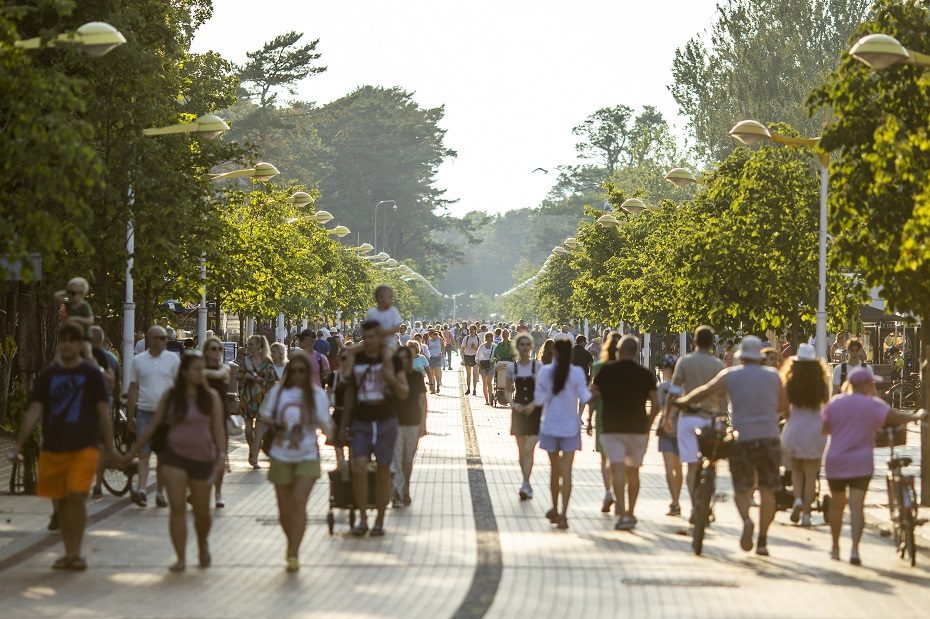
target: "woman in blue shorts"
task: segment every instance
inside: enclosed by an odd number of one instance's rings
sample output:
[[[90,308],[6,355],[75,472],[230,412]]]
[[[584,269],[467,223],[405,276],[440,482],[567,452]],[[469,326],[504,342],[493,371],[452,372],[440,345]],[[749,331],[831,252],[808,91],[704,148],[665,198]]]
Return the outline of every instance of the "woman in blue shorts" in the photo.
[[[664,415],[657,427],[658,447],[663,456],[667,483],[671,499],[669,510],[666,515],[671,516],[679,516],[681,512],[679,501],[682,487],[682,468],[675,429],[677,428],[677,416],[673,412],[667,420]],[[669,394],[681,395],[681,388],[672,384],[671,380],[677,360],[674,355],[668,354],[663,357],[660,362],[660,370],[662,374],[662,381],[658,387],[658,394],[660,405],[660,410],[665,410],[665,402]]]

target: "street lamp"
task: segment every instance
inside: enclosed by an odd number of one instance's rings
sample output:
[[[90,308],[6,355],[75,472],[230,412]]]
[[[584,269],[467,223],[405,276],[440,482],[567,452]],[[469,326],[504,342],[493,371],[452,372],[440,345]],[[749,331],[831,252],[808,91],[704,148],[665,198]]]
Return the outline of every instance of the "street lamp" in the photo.
[[[552,251],[552,254],[565,255],[570,253],[570,251],[564,247],[560,246],[555,246]]]
[[[219,174],[211,175],[211,179],[215,181],[239,178],[250,178],[259,181],[266,181],[278,175],[279,171],[274,165],[264,162],[259,162],[252,168],[247,168]],[[303,204],[309,203],[309,199],[308,201]],[[290,198],[294,198],[295,194]]]
[[[456,301],[459,296],[463,296],[465,293],[461,292],[456,294],[448,295],[443,295],[444,298],[448,299],[452,299],[453,305],[452,318],[453,323],[456,321],[457,307]]]
[[[571,249],[578,247],[579,243],[575,237],[568,237],[563,241],[563,245],[568,248]]]
[[[648,209],[642,200],[631,198],[624,201],[621,205],[621,209],[632,215],[637,215]]]
[[[907,49],[895,38],[886,34],[877,33],[864,36],[857,41],[848,53],[854,58],[874,69],[879,70],[884,69],[899,63],[905,63],[925,67],[930,67],[930,55],[917,52]]]
[[[826,359],[827,347],[827,332],[826,292],[827,280],[826,272],[827,266],[827,209],[829,170],[829,157],[825,154],[820,154],[818,160],[820,171],[819,249],[818,272],[818,299],[817,303],[815,344],[818,357]],[[729,133],[736,140],[747,145],[752,145],[767,141],[793,147],[815,148],[820,144],[820,138],[797,138],[771,132],[765,125],[753,120],[746,120],[738,122]]]
[[[45,46],[53,46],[59,43],[72,43],[80,46],[81,51],[92,57],[101,57],[116,47],[126,43],[125,37],[114,27],[104,22],[90,22],[80,26],[76,31],[59,34],[56,38],[43,42],[41,37],[15,41],[14,46],[23,49],[39,49]]]
[[[373,250],[373,245],[365,243],[353,249],[360,255],[368,253]]]
[[[318,223],[323,224],[327,223],[335,218],[333,216],[330,212],[323,210],[317,212],[312,216]]]
[[[328,231],[329,234],[340,238],[346,236],[351,233],[350,229],[342,225],[340,225]]]
[[[132,360],[134,352],[135,318],[134,287],[133,273],[134,259],[134,219],[132,215],[132,208],[134,204],[134,192],[130,183],[127,204],[129,211],[129,217],[127,221],[126,240],[127,259],[126,264],[124,314],[123,329],[123,369],[124,375],[129,375],[129,365]],[[228,125],[218,117],[213,115],[204,115],[192,122],[173,125],[166,127],[143,130],[143,136],[155,136],[182,133],[203,137],[212,138],[229,129]],[[205,264],[201,261],[201,277],[205,279]],[[205,289],[202,298],[205,310]]]
[[[617,218],[610,214],[605,214],[597,218],[596,222],[603,227],[608,228],[613,228],[618,227],[621,223]]]
[[[295,206],[301,208],[311,203],[313,200],[312,196],[306,192],[301,191],[297,191],[285,200],[290,204]]]
[[[664,178],[673,184],[679,187],[683,187],[697,183],[698,179],[691,171],[685,168],[678,167],[670,169]]]
[[[376,251],[377,249],[377,237],[378,215],[378,208],[383,205],[390,205],[395,213],[398,207],[396,201],[392,200],[383,200],[378,202],[375,206],[374,231],[374,237],[373,244]]]

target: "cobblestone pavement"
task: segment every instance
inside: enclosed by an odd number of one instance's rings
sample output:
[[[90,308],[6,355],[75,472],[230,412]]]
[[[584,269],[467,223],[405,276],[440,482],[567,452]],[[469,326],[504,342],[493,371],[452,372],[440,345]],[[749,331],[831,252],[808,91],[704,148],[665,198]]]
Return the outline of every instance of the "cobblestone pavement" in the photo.
[[[533,475],[534,501],[518,501],[519,471],[509,425],[509,410],[485,406],[481,397],[468,396],[463,407],[456,372],[445,372],[442,394],[430,397],[429,435],[422,440],[412,484],[413,507],[388,513],[386,538],[348,538],[345,513],[337,513],[336,535],[329,537],[325,523],[329,490],[325,479],[314,489],[309,506],[310,522],[299,575],[286,575],[283,568],[283,535],[277,525],[273,493],[262,472],[247,470],[242,446],[232,456],[234,470],[225,483],[226,508],[217,513],[211,538],[214,567],[174,576],[165,569],[173,561],[164,509],[141,509],[111,496],[94,503],[84,550],[91,568],[83,574],[55,573],[48,568],[61,549],[58,536],[43,531],[49,508],[38,499],[0,496],[0,514],[12,541],[0,549],[0,615],[4,617],[482,617],[736,617],[877,617],[915,615],[930,603],[930,556],[922,555],[913,569],[897,559],[888,540],[867,532],[862,548],[863,568],[828,559],[829,533],[818,514],[811,530],[790,525],[786,513],[779,513],[769,537],[769,559],[738,550],[738,523],[725,469],[720,484],[729,499],[717,506],[717,521],[708,535],[703,558],[692,555],[683,520],[664,516],[668,503],[663,470],[653,439],[643,471],[636,532],[614,532],[614,518],[600,513],[602,494],[598,457],[588,436],[576,460],[569,531],[558,531],[547,522],[549,465],[545,453],[539,451]],[[325,449],[324,469],[333,467],[332,450]]]

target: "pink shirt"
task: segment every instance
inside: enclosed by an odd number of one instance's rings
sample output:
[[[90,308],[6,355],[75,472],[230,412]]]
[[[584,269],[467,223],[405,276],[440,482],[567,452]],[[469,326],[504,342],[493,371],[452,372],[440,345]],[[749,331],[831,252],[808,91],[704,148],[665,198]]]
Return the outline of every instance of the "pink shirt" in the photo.
[[[170,424],[167,440],[169,448],[178,455],[191,460],[200,461],[212,461],[216,456],[216,449],[213,438],[211,427],[212,416],[208,414],[204,415],[197,409],[196,399],[190,399],[183,419],[179,422]]]
[[[824,422],[829,423],[830,435],[830,442],[824,462],[826,477],[830,479],[849,479],[858,477],[871,476],[873,472],[873,452],[875,432],[884,424],[890,408],[888,404],[880,399],[859,394],[840,394],[832,398],[822,411],[821,417]]]

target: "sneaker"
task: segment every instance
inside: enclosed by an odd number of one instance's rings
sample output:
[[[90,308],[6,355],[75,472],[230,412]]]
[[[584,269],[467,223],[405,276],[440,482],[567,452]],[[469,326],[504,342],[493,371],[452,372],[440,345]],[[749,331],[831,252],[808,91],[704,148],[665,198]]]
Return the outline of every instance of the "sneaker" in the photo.
[[[855,552],[851,553],[849,561],[851,565],[857,566],[861,566],[862,564],[861,560],[858,554],[858,552]]]
[[[615,501],[611,492],[606,492],[604,497],[602,505],[602,510],[601,508],[602,513],[610,513],[611,508]]]
[[[769,556],[769,553],[766,546],[764,545],[759,545],[756,550],[756,554],[760,556]]]
[[[392,507],[396,509],[404,507],[403,497],[400,492],[394,491],[392,498]]]
[[[810,527],[811,525],[811,517],[809,513],[804,513],[803,515],[802,513],[801,526],[804,527]]]
[[[168,502],[161,493],[157,493],[155,500],[157,507],[162,508],[168,507]]]
[[[130,498],[132,502],[141,507],[147,507],[147,499],[146,494],[144,490],[139,490],[137,491],[130,491]]]
[[[533,490],[530,484],[528,483],[527,482],[525,491],[528,500],[532,500],[533,498]]]
[[[632,530],[635,526],[635,522],[633,518],[627,515],[622,515],[618,520],[615,526],[615,530],[620,531],[628,531]]]
[[[839,550],[837,549],[832,549],[830,552],[830,558],[833,560],[838,560],[840,559]]]
[[[681,516],[681,509],[679,505],[674,503],[670,503],[669,510],[666,515],[669,516]]]
[[[753,549],[753,539],[752,541],[754,526],[752,520],[747,518],[744,521],[742,534],[740,540],[740,545],[741,549],[748,552]]]
[[[802,502],[796,499],[793,505],[790,517],[790,522],[797,524],[800,520],[802,508]]]
[[[529,497],[526,492],[528,484],[524,481],[520,488],[518,495],[521,501],[526,501]]]

